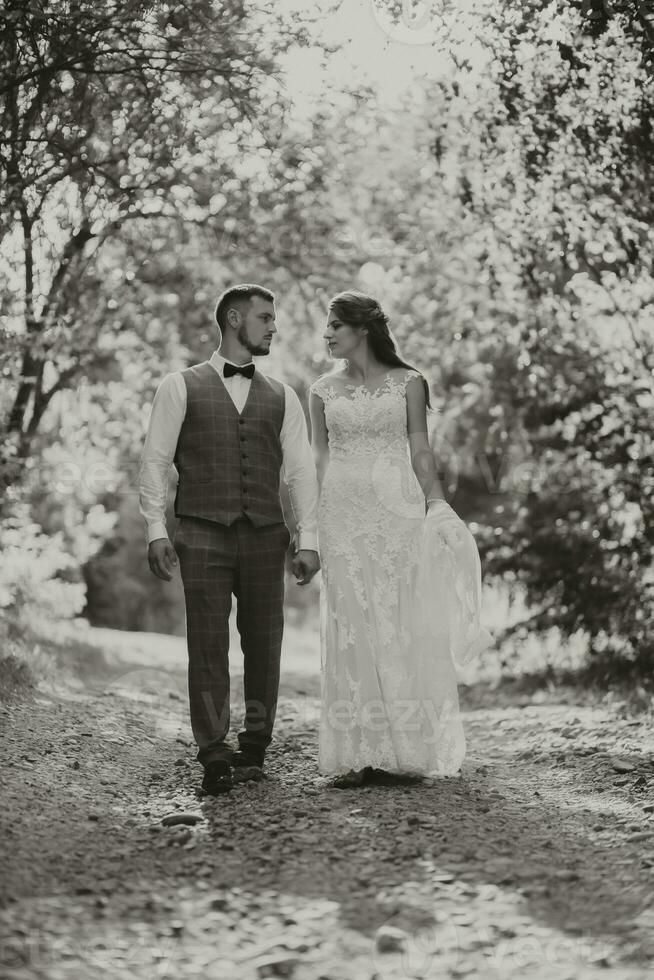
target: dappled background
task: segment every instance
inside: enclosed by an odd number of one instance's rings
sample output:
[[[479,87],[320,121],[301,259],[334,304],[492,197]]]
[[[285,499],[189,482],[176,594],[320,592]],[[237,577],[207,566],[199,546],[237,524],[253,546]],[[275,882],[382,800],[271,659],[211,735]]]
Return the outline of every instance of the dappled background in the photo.
[[[186,978],[357,980],[472,976],[492,980],[650,980],[654,960],[653,517],[654,461],[653,0],[5,0],[0,5],[0,668],[1,781],[0,974],[14,980]],[[229,283],[256,280],[275,290],[280,332],[265,368],[294,386],[305,407],[308,383],[330,366],[322,337],[330,295],[348,286],[370,291],[387,310],[403,355],[428,377],[432,393],[431,440],[448,498],[476,536],[484,574],[484,622],[497,640],[459,685],[467,748],[463,769],[454,777],[337,791],[317,772],[319,700],[318,580],[301,590],[289,575],[279,708],[265,779],[202,800],[188,714],[183,602],[179,580],[165,584],[148,572],[144,524],[138,512],[139,463],[154,392],[163,375],[208,357],[217,345],[214,300]],[[231,664],[233,724],[243,711],[243,666],[234,626]]]
[[[330,294],[352,286],[372,292],[385,307],[405,358],[427,374],[433,394],[432,440],[450,502],[475,533],[484,569],[486,618],[498,641],[486,655],[503,670],[515,670],[529,639],[544,673],[573,637],[577,666],[602,682],[651,674],[653,634],[654,203],[652,109],[653,3],[586,0],[414,4],[361,0],[345,3],[151,2],[7,0],[0,14],[2,144],[0,148],[1,432],[0,595],[4,665],[27,656],[34,630],[57,620],[86,619],[95,626],[183,635],[182,588],[157,581],[149,571],[137,496],[139,460],[153,393],[164,374],[206,358],[218,344],[211,311],[218,293],[233,281],[259,281],[276,292],[280,334],[266,369],[294,386],[304,403],[309,382],[329,366],[321,333]],[[315,630],[318,584],[301,591],[288,581],[289,622]]]

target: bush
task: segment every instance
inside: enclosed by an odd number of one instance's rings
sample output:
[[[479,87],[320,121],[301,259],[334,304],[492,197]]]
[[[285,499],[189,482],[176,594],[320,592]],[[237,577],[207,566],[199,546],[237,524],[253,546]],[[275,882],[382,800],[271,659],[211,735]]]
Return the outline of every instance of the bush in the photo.
[[[32,612],[57,618],[70,618],[80,613],[85,604],[85,586],[81,579],[77,562],[65,549],[62,532],[45,535],[40,526],[32,522],[26,507],[19,507],[14,515],[7,518],[0,524],[0,549],[4,557],[0,567],[0,609],[13,621],[28,617]]]

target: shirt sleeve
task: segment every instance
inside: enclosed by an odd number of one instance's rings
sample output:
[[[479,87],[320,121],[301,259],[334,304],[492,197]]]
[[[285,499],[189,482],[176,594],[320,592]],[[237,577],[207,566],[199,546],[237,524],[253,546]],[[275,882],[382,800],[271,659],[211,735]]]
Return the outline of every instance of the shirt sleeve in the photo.
[[[181,373],[176,372],[166,376],[160,383],[153,401],[149,425],[141,460],[139,484],[139,510],[146,523],[147,542],[168,536],[165,521],[165,515],[170,467],[173,461],[181,427],[186,411],[186,387]]]
[[[298,550],[317,550],[318,484],[314,460],[309,441],[305,417],[298,396],[290,386],[284,384],[286,399],[284,419],[280,435],[283,457],[283,474],[289,488],[291,504],[298,529]]]

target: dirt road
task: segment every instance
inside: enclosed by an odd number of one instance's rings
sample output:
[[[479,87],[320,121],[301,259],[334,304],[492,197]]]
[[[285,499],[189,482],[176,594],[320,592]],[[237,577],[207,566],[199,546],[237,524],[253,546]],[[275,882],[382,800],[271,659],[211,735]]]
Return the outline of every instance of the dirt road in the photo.
[[[419,785],[377,786],[344,791],[329,788],[315,772],[318,681],[316,659],[299,652],[286,663],[275,738],[263,783],[237,786],[229,797],[198,799],[199,771],[189,739],[181,641],[96,631],[98,659],[78,667],[78,686],[44,689],[1,708],[5,757],[1,768],[3,848],[0,973],[9,980],[196,978],[223,980],[355,980],[463,977],[553,980],[650,977],[654,956],[654,741],[649,718],[621,716],[617,707],[569,704],[570,698],[552,694],[538,702],[470,691],[465,718],[469,749],[461,776]],[[233,696],[237,719],[241,690],[237,679]],[[183,813],[191,823],[166,825]]]

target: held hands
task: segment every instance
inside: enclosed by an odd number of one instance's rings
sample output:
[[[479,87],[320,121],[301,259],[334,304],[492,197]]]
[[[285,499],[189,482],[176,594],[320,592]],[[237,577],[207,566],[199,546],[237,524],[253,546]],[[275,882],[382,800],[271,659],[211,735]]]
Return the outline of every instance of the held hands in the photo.
[[[148,549],[148,560],[151,572],[165,581],[171,581],[173,577],[172,571],[174,566],[177,566],[178,562],[177,555],[172,545],[168,538],[159,538],[150,542]]]
[[[292,563],[292,569],[297,581],[297,584],[301,586],[308,584],[320,568],[320,560],[317,552],[312,550],[304,549],[297,552],[294,557]]]
[[[173,570],[178,564],[177,554],[168,538],[161,538],[150,542],[148,549],[148,560],[151,572],[166,582],[173,579]],[[307,550],[299,550],[293,559],[292,566],[293,572],[299,585],[304,585],[308,584],[321,567],[317,551]]]

